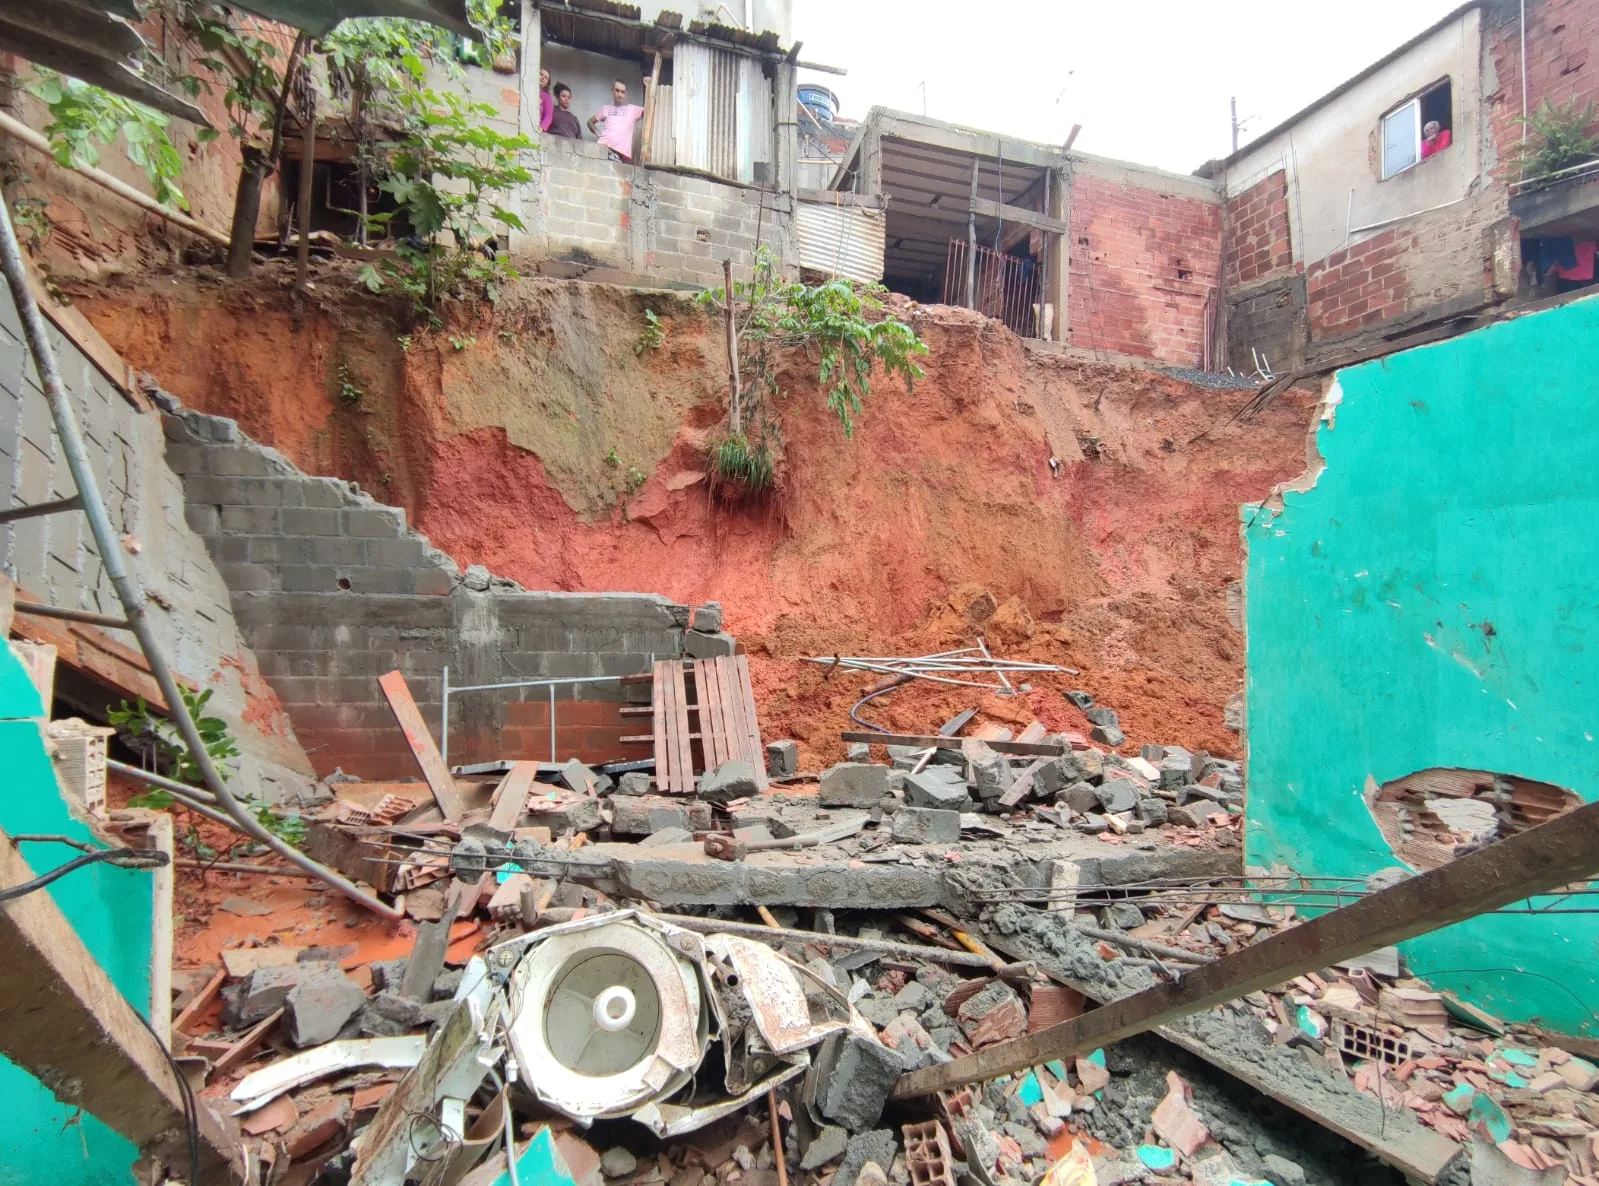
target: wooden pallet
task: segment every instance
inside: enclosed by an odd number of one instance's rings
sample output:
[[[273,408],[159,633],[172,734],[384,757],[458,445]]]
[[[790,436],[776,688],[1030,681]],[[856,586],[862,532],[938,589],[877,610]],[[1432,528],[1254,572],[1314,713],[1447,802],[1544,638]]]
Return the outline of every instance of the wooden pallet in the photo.
[[[664,794],[694,794],[697,772],[708,772],[731,760],[748,761],[762,790],[767,788],[764,749],[760,738],[747,656],[739,655],[694,661],[662,660],[654,664],[652,705],[657,786]]]

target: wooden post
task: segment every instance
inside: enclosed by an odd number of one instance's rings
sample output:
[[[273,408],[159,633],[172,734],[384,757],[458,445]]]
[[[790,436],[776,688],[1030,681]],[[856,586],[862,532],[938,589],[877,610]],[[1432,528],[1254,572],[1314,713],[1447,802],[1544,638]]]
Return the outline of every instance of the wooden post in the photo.
[[[652,69],[645,96],[640,157],[640,163],[648,165],[651,160],[652,134],[654,117],[657,107],[657,92],[661,71],[662,51],[658,48],[652,51]]]
[[[1599,803],[1592,803],[1299,925],[1290,927],[1238,952],[1034,1034],[1004,1042],[944,1064],[908,1073],[895,1086],[893,1098],[917,1097],[992,1078],[1104,1046],[1301,975],[1591,877],[1599,868]]]
[[[311,224],[310,213],[313,191],[316,139],[317,94],[315,85],[308,73],[306,79],[302,134],[300,172],[297,203],[300,228],[296,269],[296,287],[304,289],[308,279]]]
[[[975,204],[978,198],[979,186],[980,164],[978,158],[973,156],[971,168],[970,199],[968,214],[968,231],[965,292],[965,305],[969,308],[976,308],[976,252],[977,248]]]
[[[738,364],[734,303],[734,285],[731,259],[724,259],[725,305],[725,331],[730,380],[730,424],[732,433],[736,435],[742,432],[742,424],[739,369]]]
[[[0,979],[0,1052],[48,1086],[64,1104],[82,1108],[185,1179],[189,1176],[187,1131],[182,1090],[162,1048],[56,906],[47,889],[8,901],[0,912],[0,959],[13,972]],[[243,1180],[241,1154],[209,1109],[197,1100],[200,1162],[195,1180],[238,1183]],[[33,880],[34,873],[9,837],[0,831],[0,886],[11,887]]]

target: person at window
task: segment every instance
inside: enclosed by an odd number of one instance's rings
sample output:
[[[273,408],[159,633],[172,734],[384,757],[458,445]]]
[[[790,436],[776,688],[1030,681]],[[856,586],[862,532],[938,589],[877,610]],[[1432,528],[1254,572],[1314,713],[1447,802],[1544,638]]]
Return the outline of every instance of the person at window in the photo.
[[[588,128],[610,151],[610,158],[631,163],[634,130],[643,113],[643,107],[628,102],[628,89],[625,82],[616,79],[612,88],[613,104],[604,106],[588,120]]]
[[[1452,141],[1450,130],[1442,127],[1439,121],[1429,121],[1424,125],[1420,156],[1424,160],[1449,147]]]
[[[541,69],[539,73],[539,83],[540,87],[539,100],[539,128],[541,132],[549,131],[555,106],[550,87],[551,80],[548,70]]]
[[[571,114],[572,90],[565,83],[556,83],[553,92],[555,105],[551,115],[548,130],[551,135],[578,140],[582,139],[582,129],[575,115]]]

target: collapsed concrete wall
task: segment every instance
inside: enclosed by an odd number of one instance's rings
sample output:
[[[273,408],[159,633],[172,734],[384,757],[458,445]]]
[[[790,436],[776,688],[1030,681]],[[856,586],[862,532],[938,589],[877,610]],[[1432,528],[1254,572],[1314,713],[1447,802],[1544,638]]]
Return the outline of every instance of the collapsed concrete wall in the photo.
[[[1387,868],[1420,868],[1408,846],[1392,846],[1378,817],[1406,809],[1405,830],[1432,839],[1436,862],[1484,840],[1461,822],[1465,807],[1482,812],[1490,840],[1558,811],[1561,787],[1590,802],[1599,792],[1591,654],[1599,633],[1599,567],[1587,535],[1599,494],[1593,460],[1599,440],[1591,413],[1599,388],[1586,356],[1599,328],[1599,301],[1592,298],[1339,372],[1316,443],[1325,468],[1282,490],[1276,512],[1245,507],[1249,796],[1246,863],[1311,876],[1362,879]],[[1599,927],[1593,916],[1538,917],[1483,915],[1403,945],[1412,972],[1504,1018],[1592,1036],[1599,973],[1592,958]],[[1421,811],[1383,791],[1425,772],[1428,792]],[[1454,826],[1428,827],[1434,815]]]
[[[291,727],[267,689],[233,618],[227,588],[198,535],[185,522],[182,486],[163,461],[160,417],[146,400],[114,383],[79,345],[52,326],[51,338],[113,526],[125,542],[123,560],[149,594],[149,620],[166,658],[178,676],[214,693],[207,709],[227,721],[243,752],[229,781],[238,794],[275,801],[294,796],[309,782],[310,767]],[[11,506],[40,503],[77,494],[34,366],[23,342],[20,321],[9,290],[0,294],[0,484]],[[27,519],[0,526],[0,565],[26,598],[59,607],[122,617],[121,605],[99,558],[84,514],[71,512]],[[97,714],[123,699],[90,673],[71,690],[77,710]],[[68,648],[82,631],[58,619],[32,619],[52,626]],[[127,670],[137,676],[139,657],[129,652]],[[59,660],[73,666],[74,654],[62,653]],[[132,646],[131,634],[116,636]]]
[[[402,671],[431,728],[441,724],[445,673],[454,687],[546,680],[583,681],[547,688],[466,693],[450,702],[449,754],[452,762],[576,756],[590,762],[651,756],[649,743],[621,739],[649,734],[648,718],[623,713],[625,706],[650,703],[649,682],[622,684],[617,677],[647,674],[656,659],[732,654],[734,640],[722,632],[718,606],[688,607],[651,594],[529,592],[474,565],[465,572],[406,524],[405,511],[378,503],[349,482],[305,475],[275,451],[244,438],[233,420],[184,411],[166,417],[167,457],[174,472],[182,476],[188,521],[206,542],[230,591],[236,617],[320,773],[341,769],[368,779],[413,778],[417,769],[376,680],[391,669]]]

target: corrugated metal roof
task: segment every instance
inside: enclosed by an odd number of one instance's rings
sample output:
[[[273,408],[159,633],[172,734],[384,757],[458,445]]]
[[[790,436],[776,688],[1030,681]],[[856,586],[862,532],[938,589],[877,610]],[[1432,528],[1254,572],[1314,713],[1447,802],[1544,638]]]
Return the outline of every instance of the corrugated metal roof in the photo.
[[[877,283],[884,275],[885,220],[883,212],[869,208],[803,201],[798,203],[796,219],[799,243],[799,259],[802,267],[864,283]]]

